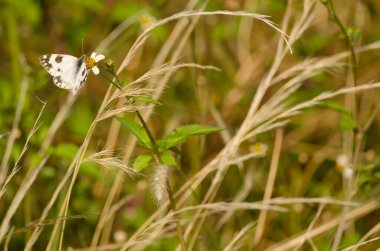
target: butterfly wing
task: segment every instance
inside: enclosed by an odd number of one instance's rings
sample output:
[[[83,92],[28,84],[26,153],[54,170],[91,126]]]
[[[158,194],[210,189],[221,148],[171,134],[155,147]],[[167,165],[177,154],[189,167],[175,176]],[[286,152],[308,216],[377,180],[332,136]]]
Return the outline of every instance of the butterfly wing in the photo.
[[[55,85],[61,88],[71,90],[75,94],[79,88],[83,86],[86,80],[87,76],[87,71],[86,66],[84,60],[85,56],[78,58],[70,55],[58,54],[48,54],[40,56],[40,61],[42,65],[47,71],[51,75],[53,76],[53,81]]]

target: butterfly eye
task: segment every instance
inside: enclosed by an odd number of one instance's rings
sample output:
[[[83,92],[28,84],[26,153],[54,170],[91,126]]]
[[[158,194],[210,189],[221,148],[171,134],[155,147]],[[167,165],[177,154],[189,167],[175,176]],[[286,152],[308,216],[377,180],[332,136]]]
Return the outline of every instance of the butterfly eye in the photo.
[[[86,56],[85,60],[86,68],[89,69],[93,68],[95,66],[96,62],[94,58],[87,56]]]

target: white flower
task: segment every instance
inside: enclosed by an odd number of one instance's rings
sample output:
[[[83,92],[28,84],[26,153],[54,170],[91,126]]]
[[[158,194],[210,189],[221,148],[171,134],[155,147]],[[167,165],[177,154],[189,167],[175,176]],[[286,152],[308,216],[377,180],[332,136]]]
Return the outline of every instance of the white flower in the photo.
[[[354,173],[354,171],[352,167],[351,166],[348,166],[343,170],[343,174],[342,174],[344,178],[348,180],[352,178]]]
[[[113,237],[116,242],[119,243],[125,242],[127,239],[127,234],[126,232],[121,230],[117,230],[114,234]]]
[[[141,26],[142,30],[146,30],[147,29],[151,26],[157,22],[157,20],[152,16],[148,13],[141,15],[139,19],[139,22]]]
[[[337,157],[336,162],[337,169],[342,173],[342,174],[345,179],[350,179],[353,177],[354,173],[355,172],[351,163],[350,162],[349,157],[345,154],[341,154]]]
[[[102,60],[105,59],[105,56],[101,54],[97,54],[96,52],[92,52],[91,56],[89,58],[87,55],[86,60],[86,65],[87,69],[91,69],[94,74],[97,75],[100,73],[98,66],[97,68],[97,63]]]
[[[250,152],[255,153],[256,155],[256,157],[265,157],[267,153],[268,147],[266,144],[262,143],[257,143],[253,145],[250,145],[249,148]]]
[[[345,154],[341,154],[337,157],[336,162],[336,164],[339,168],[344,169],[348,164],[349,166],[349,159],[347,155]]]

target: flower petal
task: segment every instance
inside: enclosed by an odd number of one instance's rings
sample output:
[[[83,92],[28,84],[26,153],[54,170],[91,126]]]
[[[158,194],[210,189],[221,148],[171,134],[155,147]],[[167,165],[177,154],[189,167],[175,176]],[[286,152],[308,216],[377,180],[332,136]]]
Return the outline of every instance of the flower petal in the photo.
[[[90,57],[94,59],[95,59],[97,55],[96,52],[92,52]]]
[[[97,54],[99,55],[96,55],[94,59],[95,59],[95,62],[98,62],[106,58],[105,57],[105,56],[101,54]]]
[[[95,66],[91,68],[93,73],[96,75],[100,74],[99,73],[99,68],[96,66]]]

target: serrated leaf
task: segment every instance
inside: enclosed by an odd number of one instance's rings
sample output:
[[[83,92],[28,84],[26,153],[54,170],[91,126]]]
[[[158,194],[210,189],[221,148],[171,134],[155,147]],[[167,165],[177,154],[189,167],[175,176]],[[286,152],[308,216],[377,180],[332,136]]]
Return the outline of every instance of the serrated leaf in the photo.
[[[115,120],[116,119],[126,128],[132,133],[136,136],[140,144],[146,147],[151,149],[151,146],[149,138],[146,132],[143,127],[138,124],[132,120],[128,118],[124,117],[124,118],[117,116],[115,116]]]
[[[223,130],[222,128],[210,126],[200,125],[193,124],[195,125],[188,125],[182,126],[177,128],[171,132],[165,137],[162,139],[157,141],[157,145],[160,151],[163,151],[168,149],[171,147],[173,147],[185,142],[186,141],[191,137],[193,137],[201,135],[205,135],[210,133],[217,132]]]
[[[157,105],[161,105],[163,104],[158,101],[154,99],[149,96],[142,95],[140,96],[135,96],[134,98],[139,101],[143,101],[144,102],[153,104]]]
[[[139,172],[146,168],[151,160],[152,160],[152,156],[148,154],[141,154],[143,155],[139,155],[135,160],[133,164],[133,167],[135,171]]]
[[[166,165],[175,166],[177,165],[176,160],[172,154],[168,151],[164,151],[161,155],[161,159]]]

